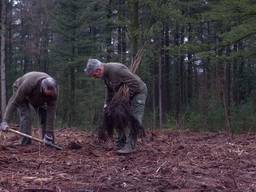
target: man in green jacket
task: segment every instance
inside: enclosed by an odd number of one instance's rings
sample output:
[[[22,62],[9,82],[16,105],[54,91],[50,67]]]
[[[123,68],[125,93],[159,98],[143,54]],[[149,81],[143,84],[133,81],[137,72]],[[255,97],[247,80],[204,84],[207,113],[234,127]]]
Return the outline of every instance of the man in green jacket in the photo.
[[[111,100],[120,87],[120,86],[125,84],[129,88],[131,105],[131,110],[134,117],[138,120],[141,125],[144,113],[145,104],[147,96],[147,87],[145,83],[135,74],[130,71],[128,67],[120,63],[103,63],[96,59],[89,59],[87,63],[87,67],[84,71],[87,76],[97,78],[104,80],[106,87],[106,93],[104,107],[105,108]],[[134,151],[136,143],[136,138],[134,138],[130,132],[126,140],[126,133],[118,133],[117,146],[120,148],[117,153],[129,153]]]
[[[42,137],[46,143],[54,143],[54,123],[56,111],[57,100],[58,94],[58,90],[56,82],[52,77],[45,73],[41,72],[29,72],[24,75],[16,80],[13,85],[13,94],[8,103],[2,120],[1,127],[1,131],[7,131],[9,127],[8,124],[10,120],[11,116],[16,109],[18,109],[20,120],[20,124],[21,132],[31,135],[31,105],[35,109],[39,116],[42,132]],[[31,144],[31,139],[23,137],[21,143],[24,145]]]

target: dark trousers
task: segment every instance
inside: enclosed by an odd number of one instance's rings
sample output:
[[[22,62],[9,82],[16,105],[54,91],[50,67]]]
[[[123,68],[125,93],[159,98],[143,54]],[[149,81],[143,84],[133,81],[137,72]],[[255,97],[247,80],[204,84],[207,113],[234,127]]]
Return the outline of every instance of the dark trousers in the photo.
[[[31,108],[32,106],[28,103],[30,102],[25,102],[18,107],[19,116],[20,120],[20,126],[21,132],[31,135]],[[47,115],[47,111],[45,106],[41,107],[35,108],[39,116],[40,125],[41,129],[42,137],[43,138],[46,133],[46,125]],[[29,138],[23,137],[22,140],[22,144],[27,144],[31,143],[31,140]]]
[[[146,85],[145,85],[144,89],[138,94],[133,97],[131,101],[131,110],[132,114],[139,122],[142,126],[142,122],[144,114],[145,105],[148,91]],[[136,148],[135,147],[137,140],[137,135],[136,137],[134,133],[132,133],[132,129],[130,129],[128,133],[127,132],[128,137],[126,140],[126,135],[124,132],[120,131],[117,132],[118,136],[117,144],[121,143],[121,147],[126,141],[127,139],[127,145],[131,145],[132,148]]]

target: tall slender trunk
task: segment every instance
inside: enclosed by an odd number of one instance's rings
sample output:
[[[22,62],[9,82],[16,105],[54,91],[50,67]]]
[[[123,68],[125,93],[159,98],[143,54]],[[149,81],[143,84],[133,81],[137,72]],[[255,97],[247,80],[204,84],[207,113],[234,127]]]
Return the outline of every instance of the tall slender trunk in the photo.
[[[118,28],[117,26],[118,38],[118,52],[119,60],[120,62],[125,64],[126,62],[126,40],[125,36],[126,30],[125,26],[123,24],[119,24]],[[125,18],[125,13],[126,9],[124,8],[125,2],[124,0],[119,0],[118,3],[119,20],[122,21],[123,18]]]
[[[155,86],[156,82],[155,84],[156,79],[155,81],[155,76],[153,76],[152,87],[152,91],[153,89],[152,94],[152,102],[153,116],[153,125],[152,129],[156,128],[156,116],[157,112],[156,107],[156,97],[155,90],[156,84]]]
[[[49,25],[49,14],[47,9],[48,7],[47,3],[49,3],[45,0],[40,0],[40,6],[41,6],[40,10],[42,10],[41,13],[41,17],[42,29],[40,35],[42,40],[40,50],[40,56],[39,54],[41,66],[41,70],[45,72],[48,72],[49,64],[49,56],[48,52],[49,46],[49,38],[50,34]]]
[[[7,62],[6,70],[6,74],[8,77],[11,70],[11,69],[15,69],[15,73],[17,68],[13,67],[13,50],[12,33],[13,27],[12,25],[13,17],[12,13],[13,14],[12,10],[13,8],[13,0],[10,0],[8,4],[7,5],[7,12],[6,17],[7,15],[6,22],[6,38],[7,36],[6,45],[6,64]]]
[[[180,120],[181,102],[181,90],[180,73],[180,55],[179,53],[175,63],[175,101],[174,99],[175,105],[175,113],[176,127],[179,128],[180,128]],[[178,46],[180,42],[178,41],[180,40],[179,29],[180,28],[178,24],[176,24],[176,31],[174,35],[174,42],[176,46]]]
[[[227,132],[227,133],[231,133],[231,127],[230,110],[230,65],[229,63],[225,63],[224,66],[224,75],[225,81],[224,79],[223,101],[224,108],[225,124],[225,128]]]
[[[131,25],[130,26],[131,39],[132,47],[132,56],[134,57],[136,54],[138,50],[139,34],[138,36],[139,22],[139,0],[129,0],[130,12]]]
[[[225,81],[224,88],[225,86],[224,93],[224,103],[225,115],[226,129],[230,134],[231,130],[231,111],[230,113],[231,107],[231,93],[230,95],[231,89],[231,64],[227,62],[225,62],[224,67]],[[226,55],[229,56],[231,51],[229,47],[227,47],[226,50]]]
[[[160,52],[160,55],[158,65],[158,89],[159,105],[159,128],[161,129],[163,126],[163,118],[162,103],[162,67],[161,56],[162,56]]]
[[[125,32],[125,28],[121,26],[119,26],[118,29],[118,53],[120,62],[124,64],[126,63],[126,47]]]
[[[70,76],[70,111],[71,111],[69,120],[69,124],[70,126],[74,124],[75,110],[75,95],[76,97],[75,90],[75,86],[76,88],[75,81],[75,70],[73,66],[70,66],[69,70]]]
[[[113,49],[113,45],[111,43],[112,37],[111,35],[112,27],[110,22],[107,22],[106,27],[106,33],[107,31],[106,40],[107,51],[106,54],[106,61],[109,62],[112,60]],[[109,2],[106,8],[107,10],[107,16],[106,14],[107,20],[110,20],[112,16],[112,2],[113,1],[109,0]],[[112,19],[113,21],[113,18]]]
[[[186,76],[185,71],[184,60],[184,56],[182,52],[179,56],[180,64],[180,75],[179,73],[180,79],[180,88],[181,94],[180,92],[181,106],[181,115],[183,115],[184,111],[185,104],[186,98],[185,82]],[[183,44],[184,42],[184,26],[182,26],[180,30],[180,44]]]
[[[163,30],[163,34],[162,45],[163,49],[162,58],[162,70],[164,73],[164,75],[162,79],[162,100],[163,112],[164,114],[169,112],[171,108],[171,100],[172,100],[170,92],[170,88],[171,84],[170,77],[171,68],[170,63],[170,58],[169,49],[165,48],[170,46],[170,36],[169,32],[170,28],[168,23],[164,23]],[[165,121],[165,116],[163,116],[163,121]]]
[[[208,108],[209,103],[208,82],[209,73],[208,68],[208,60],[206,59],[202,59],[201,63],[202,67],[199,69],[202,69],[202,73],[200,74],[201,78],[200,85],[200,93],[199,97],[200,97],[198,105],[200,106],[200,111],[202,114],[202,127],[206,129],[207,129],[208,125],[207,121],[208,117]],[[204,37],[207,35],[209,35],[209,25],[207,25],[207,31],[203,29],[206,27],[204,25],[206,24],[202,22],[200,22],[199,30],[200,38],[199,38],[202,44],[205,43],[206,43]]]
[[[187,100],[186,98],[188,106],[190,107],[192,100],[192,95],[193,97],[192,91],[193,93],[193,87],[192,82],[193,84],[192,71],[193,64],[192,57],[192,53],[190,52],[188,52],[188,58],[187,75]],[[188,26],[188,42],[190,43],[192,40],[192,24],[189,23]]]
[[[5,39],[6,29],[6,25],[5,27],[6,21],[6,0],[2,0],[1,19],[1,112],[3,113],[5,111],[6,105],[6,82],[5,59],[5,43],[6,37]]]
[[[69,97],[70,101],[69,110],[70,110],[69,123],[68,121],[69,126],[74,125],[74,119],[76,115],[75,104],[76,104],[75,100],[76,96],[76,84],[75,71],[75,67],[71,65],[69,66],[70,86],[70,93]],[[74,61],[74,60],[78,54],[78,51],[75,40],[72,42],[71,42],[73,46],[72,47],[72,55],[71,60]],[[74,28],[74,34],[76,34],[76,30]]]

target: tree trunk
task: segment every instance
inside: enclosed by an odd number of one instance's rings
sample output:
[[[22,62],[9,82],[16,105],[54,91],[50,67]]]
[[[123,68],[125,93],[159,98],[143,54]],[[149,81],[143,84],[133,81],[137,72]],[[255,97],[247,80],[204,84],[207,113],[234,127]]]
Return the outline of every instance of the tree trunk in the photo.
[[[175,65],[175,101],[174,99],[175,107],[175,112],[176,128],[180,129],[180,119],[181,101],[181,90],[180,73],[180,68],[181,70],[180,63],[181,65],[180,58],[180,53],[179,53],[176,60]],[[176,46],[178,46],[180,42],[179,43],[180,38],[179,31],[179,27],[177,23],[176,25],[176,31],[174,35],[174,42]]]
[[[186,102],[190,108],[191,105],[193,93],[192,94],[193,90],[193,87],[192,82],[193,84],[192,71],[193,64],[192,57],[192,53],[190,52],[188,52],[188,58],[187,75],[187,102]],[[192,40],[192,24],[189,23],[188,26],[188,42],[189,44]]]
[[[159,128],[162,129],[163,127],[163,118],[162,103],[162,69],[161,56],[162,56],[160,52],[160,55],[158,65],[158,89],[159,105]]]
[[[108,22],[107,21],[106,28],[106,34],[107,32],[106,39],[106,48],[107,46],[106,53],[106,61],[109,62],[112,60],[112,56],[113,52],[114,49],[112,43],[111,45],[112,37],[111,33],[112,31],[112,23]],[[107,15],[106,16],[108,21],[111,20],[112,14],[112,2],[113,1],[109,0],[109,2],[106,8]],[[113,21],[113,18],[112,19]]]
[[[49,27],[49,21],[50,13],[48,13],[48,1],[46,0],[40,0],[41,12],[41,18],[42,28],[40,36],[41,36],[42,41],[40,49],[40,56],[41,70],[47,73],[48,72],[49,64],[49,56],[48,52],[49,46],[49,38],[50,34]]]
[[[170,46],[170,39],[169,28],[168,23],[164,23],[163,30],[162,46],[162,50],[163,48],[161,59],[162,57],[162,69],[163,73],[162,80],[162,109],[164,114],[169,112],[171,108],[171,100],[172,100],[170,92],[171,83],[170,76],[171,67],[170,64],[170,58],[169,49],[167,49],[165,48]],[[165,116],[163,116],[163,120],[165,123]]]
[[[226,63],[224,65],[224,78],[225,78],[224,82],[223,99],[224,110],[225,124],[225,128],[228,134],[232,133],[231,132],[231,128],[230,113],[230,87],[229,89],[230,81],[230,64]]]
[[[3,113],[5,111],[6,105],[6,83],[5,60],[5,43],[6,37],[5,39],[6,29],[6,25],[5,27],[6,21],[6,0],[2,0],[1,19],[1,112]]]
[[[129,0],[130,12],[130,19],[131,21],[130,28],[132,52],[132,57],[134,58],[138,50],[138,44],[139,38],[138,40],[139,34],[138,36],[139,24],[139,1],[137,0]]]
[[[156,128],[156,116],[157,112],[156,107],[156,100],[155,87],[156,87],[155,83],[156,85],[155,81],[156,83],[155,76],[153,76],[152,89],[153,90],[152,93],[152,102],[153,116],[153,125],[152,129]]]
[[[119,24],[118,28],[117,26],[118,38],[118,51],[119,61],[124,64],[126,63],[126,42],[125,33],[126,29],[124,25],[123,24]],[[125,13],[126,9],[124,8],[125,2],[124,0],[119,0],[118,2],[119,18],[120,23],[124,17],[125,19]]]
[[[225,63],[225,68],[224,66],[225,74],[225,81],[224,88],[225,86],[224,93],[224,102],[225,116],[226,128],[227,132],[231,133],[231,115],[230,111],[231,105],[231,93],[230,95],[231,89],[231,67],[230,63],[226,62]],[[230,49],[228,46],[226,49],[226,55],[229,56],[230,54]]]
[[[7,12],[6,17],[7,15],[6,22],[6,35],[7,39],[6,42],[6,64],[7,62],[6,71],[6,76],[12,75],[11,74],[11,70],[13,70],[13,68],[16,75],[16,67],[13,67],[14,63],[13,62],[13,45],[12,32],[13,28],[12,24],[13,20],[13,14],[12,10],[13,8],[13,0],[10,0],[8,4],[7,5]],[[8,84],[7,85],[8,87]]]
[[[69,122],[69,126],[74,125],[74,120],[76,111],[75,110],[75,95],[76,97],[75,90],[76,85],[75,82],[75,72],[74,67],[70,66],[70,93],[70,113]]]

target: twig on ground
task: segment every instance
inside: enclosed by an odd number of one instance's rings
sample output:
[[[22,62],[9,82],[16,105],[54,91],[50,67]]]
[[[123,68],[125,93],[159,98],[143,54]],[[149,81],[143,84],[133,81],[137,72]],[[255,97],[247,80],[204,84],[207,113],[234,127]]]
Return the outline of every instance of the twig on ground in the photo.
[[[160,170],[168,161],[165,161],[165,162],[161,164],[155,172],[157,174]]]

